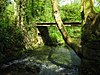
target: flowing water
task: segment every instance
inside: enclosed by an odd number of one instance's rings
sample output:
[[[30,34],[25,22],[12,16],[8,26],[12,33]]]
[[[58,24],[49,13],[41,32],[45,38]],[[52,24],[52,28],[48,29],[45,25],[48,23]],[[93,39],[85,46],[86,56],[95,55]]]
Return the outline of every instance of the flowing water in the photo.
[[[0,75],[78,75],[78,68],[80,64],[80,60],[77,55],[72,51],[74,50],[70,50],[66,47],[62,47],[63,46],[59,47],[54,47],[47,51],[47,54],[44,53],[44,56],[43,53],[39,55],[40,54],[36,55],[30,56],[27,55],[25,58],[21,59],[14,60],[10,62],[6,63],[8,64],[3,64],[0,69],[1,69]]]

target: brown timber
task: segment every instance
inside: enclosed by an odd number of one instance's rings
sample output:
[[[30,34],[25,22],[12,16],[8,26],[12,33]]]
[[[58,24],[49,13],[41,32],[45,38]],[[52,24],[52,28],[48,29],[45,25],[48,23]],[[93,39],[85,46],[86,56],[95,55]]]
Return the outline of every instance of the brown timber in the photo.
[[[52,23],[48,22],[43,22],[41,23],[36,23],[37,26],[56,26],[58,24],[53,22]],[[81,26],[81,23],[79,22],[66,22],[62,24],[64,24],[64,26]]]

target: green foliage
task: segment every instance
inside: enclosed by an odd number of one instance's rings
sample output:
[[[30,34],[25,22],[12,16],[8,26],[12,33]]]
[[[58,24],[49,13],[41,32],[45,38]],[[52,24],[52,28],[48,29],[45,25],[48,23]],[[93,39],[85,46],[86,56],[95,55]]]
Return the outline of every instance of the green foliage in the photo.
[[[67,27],[69,26],[65,27],[68,32],[68,33],[75,43],[80,43],[81,31],[81,27],[71,26]],[[49,30],[50,36],[54,43],[64,43],[64,41],[59,31],[56,27],[49,27]]]
[[[81,39],[81,26],[68,26],[70,27],[66,27],[66,29],[68,32],[74,43],[80,45]]]
[[[62,11],[60,11],[63,22],[70,22],[75,21],[73,22],[78,21],[80,22],[81,21],[80,8],[80,4],[78,3],[71,3],[73,4],[69,4],[61,7],[60,10]]]
[[[73,3],[70,5],[71,4],[60,7],[60,12],[63,22],[70,22],[75,21],[73,22],[77,21],[80,22],[81,20],[80,10],[79,12],[80,8],[80,4],[78,3]],[[75,40],[79,39],[81,34],[81,27],[74,27],[68,26],[70,27],[66,27],[66,31],[67,30],[69,35]],[[51,27],[49,28],[50,32],[50,35],[52,39],[53,40],[58,42],[59,43],[64,43],[63,39],[59,31],[56,27]]]
[[[96,0],[96,1],[100,3],[100,0]]]
[[[10,25],[11,23],[12,25],[14,21],[14,17],[13,13],[14,15],[13,4],[12,5],[10,4],[6,6],[5,7],[3,5],[4,9],[3,7],[3,10],[0,14],[0,27],[1,25],[5,26],[9,24]]]
[[[100,6],[98,6],[94,8],[95,12],[99,13],[100,11]]]
[[[14,4],[9,4],[6,8],[6,12],[5,13],[8,17],[9,18],[9,22],[12,23],[14,20]]]
[[[50,36],[54,43],[64,43],[63,39],[59,31],[56,27],[51,27],[53,26],[49,27],[49,30]]]
[[[33,1],[32,4],[32,15],[34,19],[35,22],[50,22],[54,21],[54,18],[52,16],[52,5],[50,0],[31,0]]]
[[[1,62],[0,63],[5,61],[9,61],[7,60],[12,59],[16,56],[17,56],[18,52],[19,54],[20,52],[24,47],[23,39],[25,38],[23,36],[20,29],[15,27],[14,22],[14,13],[13,4],[7,4],[5,1],[4,6],[2,1],[2,3],[2,7],[1,5],[2,9],[2,12],[0,12],[0,56]],[[4,59],[6,60],[3,60]]]
[[[52,5],[50,0],[39,0],[35,1],[33,0],[32,7],[33,7],[32,10],[32,14],[34,18],[35,22],[54,22],[54,19],[52,9]],[[81,20],[80,11],[79,12],[80,8],[80,4],[77,2],[73,3],[70,5],[71,4],[67,5],[66,5],[58,8],[61,8],[59,9],[60,11],[61,16],[63,21],[69,22],[70,21],[80,21]]]
[[[100,2],[97,2],[94,8],[95,12],[98,13],[100,12]]]
[[[68,30],[69,35],[73,38],[77,38],[81,36],[81,26],[75,27],[77,26],[70,26],[65,28],[67,29],[65,30]]]
[[[0,51],[1,55],[0,56],[2,59],[6,59],[7,62],[9,59],[14,57],[18,55],[15,55],[21,52],[19,51],[22,51],[24,47],[23,38],[24,40],[23,34],[22,36],[21,32],[19,28],[15,28],[14,26],[8,25],[2,26],[4,25],[0,25]],[[1,61],[2,63],[2,60]]]

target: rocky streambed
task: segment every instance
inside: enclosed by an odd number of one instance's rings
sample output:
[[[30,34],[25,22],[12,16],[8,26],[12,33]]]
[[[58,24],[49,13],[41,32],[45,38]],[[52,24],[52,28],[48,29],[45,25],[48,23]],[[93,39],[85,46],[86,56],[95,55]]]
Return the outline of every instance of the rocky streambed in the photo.
[[[70,49],[67,47],[63,46],[60,46],[56,47],[50,47],[40,48],[35,50],[31,50],[27,52],[26,52],[22,55],[24,56],[19,59],[14,60],[10,62],[3,64],[0,66],[0,75],[78,75],[78,69],[80,64],[80,60],[77,55],[73,52],[74,51]]]

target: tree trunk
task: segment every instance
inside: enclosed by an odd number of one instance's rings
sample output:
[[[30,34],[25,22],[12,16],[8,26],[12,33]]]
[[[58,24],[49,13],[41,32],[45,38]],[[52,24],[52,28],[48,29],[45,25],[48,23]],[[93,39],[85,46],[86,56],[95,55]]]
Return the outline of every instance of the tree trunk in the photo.
[[[55,17],[55,21],[57,22],[57,26],[66,44],[68,44],[76,53],[79,57],[81,57],[80,54],[80,46],[76,45],[77,44],[74,44],[71,38],[68,34],[68,31],[67,33],[64,27],[64,25],[61,19],[60,14],[58,8],[58,4],[57,0],[52,0],[53,8],[54,15]]]
[[[25,47],[26,49],[30,48],[34,48],[32,47],[36,46],[37,40],[37,33],[36,24],[30,22],[30,19],[32,15],[30,15],[30,11],[27,10],[29,10],[28,7],[29,9],[29,4],[31,4],[31,1],[29,0],[18,0],[20,1],[16,0],[14,2],[14,9],[15,23],[16,27],[20,28],[22,32],[22,34],[24,37],[23,41],[24,40]]]
[[[25,48],[27,48],[29,41],[29,40],[26,28],[26,17],[25,19],[26,15],[26,5],[27,1],[25,0],[18,0],[20,1],[16,0],[14,2],[14,11],[15,23],[16,27],[20,28],[23,36],[24,36],[24,37],[23,41],[24,39]]]
[[[82,2],[82,10],[83,8],[82,12],[84,15],[83,23],[82,32],[82,39],[81,37],[82,43],[81,41],[82,47],[82,55],[83,55],[80,68],[80,75],[99,75],[100,73],[100,13],[98,14],[95,13],[93,9],[93,0],[82,0],[83,4]]]
[[[82,0],[82,14],[81,12],[83,21],[82,33],[82,37],[81,40],[83,41],[81,42],[82,48],[82,56],[81,60],[82,60],[80,68],[80,75],[99,75],[100,73],[100,59],[99,61],[100,57],[100,13],[98,14],[95,13],[93,9],[93,4],[94,0]],[[63,26],[62,20],[61,20],[57,4],[57,0],[52,0],[54,13],[55,19],[57,23],[57,26],[62,35],[65,42],[76,51],[77,49],[74,48],[76,47],[73,47],[73,44],[71,39],[68,35],[68,34],[65,30]]]

